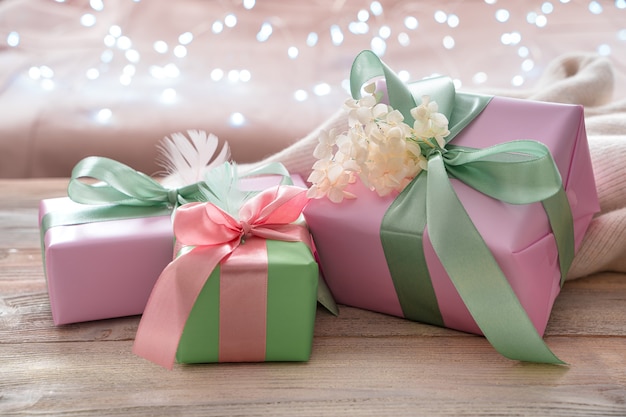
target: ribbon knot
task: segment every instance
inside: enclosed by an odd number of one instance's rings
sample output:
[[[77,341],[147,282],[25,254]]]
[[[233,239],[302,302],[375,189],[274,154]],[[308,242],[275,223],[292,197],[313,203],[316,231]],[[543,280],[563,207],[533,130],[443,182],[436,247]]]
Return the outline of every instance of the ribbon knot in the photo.
[[[441,156],[447,152],[447,149],[441,147],[440,148],[438,144],[436,147],[429,147],[424,151],[425,157],[428,161],[429,160],[433,157],[439,155]]]
[[[252,232],[253,226],[251,225],[246,221],[241,221],[240,223],[242,232],[241,237],[241,241],[242,245],[248,238],[252,236]]]
[[[179,190],[177,189],[168,189],[167,192],[167,198],[170,206],[173,207],[177,207],[179,202],[178,198],[179,194]]]

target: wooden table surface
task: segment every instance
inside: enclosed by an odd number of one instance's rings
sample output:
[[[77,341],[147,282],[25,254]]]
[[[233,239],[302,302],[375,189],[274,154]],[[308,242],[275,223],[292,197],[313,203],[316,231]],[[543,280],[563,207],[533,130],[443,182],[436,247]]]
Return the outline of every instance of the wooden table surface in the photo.
[[[555,366],[520,363],[500,357],[483,338],[342,306],[339,318],[318,309],[312,358],[308,363],[283,363],[178,365],[170,372],[132,354],[131,349],[139,318],[133,317],[55,327],[52,322],[46,284],[42,268],[37,225],[38,200],[65,195],[66,179],[40,180],[0,180],[0,394],[0,416],[46,415],[191,416],[304,416],[470,415],[595,416],[626,416],[626,276],[608,273],[566,283],[555,305],[546,334],[547,344],[570,366]]]

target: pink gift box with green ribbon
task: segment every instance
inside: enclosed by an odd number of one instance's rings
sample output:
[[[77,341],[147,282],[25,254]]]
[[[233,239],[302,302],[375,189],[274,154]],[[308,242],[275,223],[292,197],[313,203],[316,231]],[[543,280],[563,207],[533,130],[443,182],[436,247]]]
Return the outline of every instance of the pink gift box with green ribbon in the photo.
[[[384,75],[385,96],[392,107],[402,111],[407,120],[410,116],[409,110],[424,94],[437,102],[441,112],[448,117],[450,134],[444,147],[435,146],[425,152],[427,165],[402,191],[380,196],[357,180],[344,191],[357,197],[337,204],[325,198],[312,200],[304,212],[318,250],[321,270],[329,287],[338,303],[486,336],[496,349],[509,358],[528,361],[560,363],[541,340],[553,305],[574,255],[594,214],[599,208],[586,137],[582,107],[578,106],[458,93],[449,79],[437,78],[404,85],[393,72],[372,53],[367,51],[356,57],[351,76],[353,98],[360,98],[362,84]]]

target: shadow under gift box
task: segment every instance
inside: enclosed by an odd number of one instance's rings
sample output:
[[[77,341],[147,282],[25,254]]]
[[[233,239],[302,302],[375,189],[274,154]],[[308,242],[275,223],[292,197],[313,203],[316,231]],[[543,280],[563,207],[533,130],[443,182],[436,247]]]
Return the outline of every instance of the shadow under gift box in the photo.
[[[41,228],[44,269],[46,276],[53,321],[58,325],[142,314],[154,284],[162,271],[172,259],[174,247],[171,212],[165,209],[128,207],[127,212],[150,213],[154,214],[116,220],[86,222],[78,219],[77,224],[54,226],[46,230],[42,229],[42,221],[45,215],[60,213],[69,219],[74,212],[77,218],[82,218],[82,213],[93,210],[94,206],[76,203],[67,197],[41,200],[39,211],[39,223]],[[246,190],[261,190],[278,184],[282,177],[276,176],[242,178]],[[302,179],[297,176],[292,176],[295,185],[304,186]]]
[[[397,195],[381,197],[366,188],[358,181],[347,188],[358,197],[335,205],[327,199],[311,200],[304,212],[318,252],[321,270],[337,303],[402,317],[404,316],[388,267],[380,237],[381,220]],[[524,139],[541,142],[549,148],[560,173],[573,215],[575,244],[577,250],[594,214],[599,208],[584,124],[583,108],[579,106],[494,97],[484,110],[449,143],[472,148],[483,148],[505,142]],[[539,334],[543,336],[554,301],[560,290],[560,270],[556,243],[541,202],[528,205],[510,205],[487,196],[452,178],[451,183],[465,209],[496,260]],[[437,256],[429,239],[427,223],[423,238],[425,259],[444,327],[478,334],[482,333],[463,302]],[[427,319],[414,318],[428,323]]]

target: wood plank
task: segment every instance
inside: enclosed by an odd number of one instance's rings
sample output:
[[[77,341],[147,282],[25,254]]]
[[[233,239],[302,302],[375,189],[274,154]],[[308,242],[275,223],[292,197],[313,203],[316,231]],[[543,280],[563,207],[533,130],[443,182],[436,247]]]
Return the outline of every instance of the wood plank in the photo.
[[[603,335],[626,336],[626,278],[625,274],[609,273],[600,273],[593,276],[566,282],[560,294],[557,298],[545,334],[552,335]]]
[[[37,207],[38,203],[41,199],[67,196],[66,192],[69,180],[66,178],[54,178],[26,179],[0,179],[0,190],[4,197],[2,204],[3,208]]]
[[[4,196],[0,208],[0,249],[0,260],[23,249],[39,248],[38,210],[40,199],[66,196],[67,179],[15,180],[0,179],[0,192]],[[4,270],[4,265],[0,264],[0,271]]]
[[[24,241],[28,247],[18,248],[0,248],[0,287],[4,283],[14,285],[18,282],[34,281],[40,284],[45,284],[44,272],[42,262],[42,255],[37,233],[33,238]]]
[[[295,363],[179,365],[170,373],[130,354],[131,342],[42,343],[0,346],[0,354],[4,359],[3,374],[11,376],[0,381],[0,390],[3,394],[0,410],[2,414],[73,415],[167,415],[171,413],[186,415],[351,415],[481,415],[620,416],[626,412],[626,371],[623,366],[623,357],[606,352],[626,352],[625,338],[605,338],[598,340],[565,337],[551,338],[550,342],[571,363],[569,367],[523,364],[497,357],[487,342],[479,337],[465,338],[461,345],[458,338],[439,337],[435,338],[380,337],[366,338],[322,337],[315,340],[313,358],[307,363]]]

